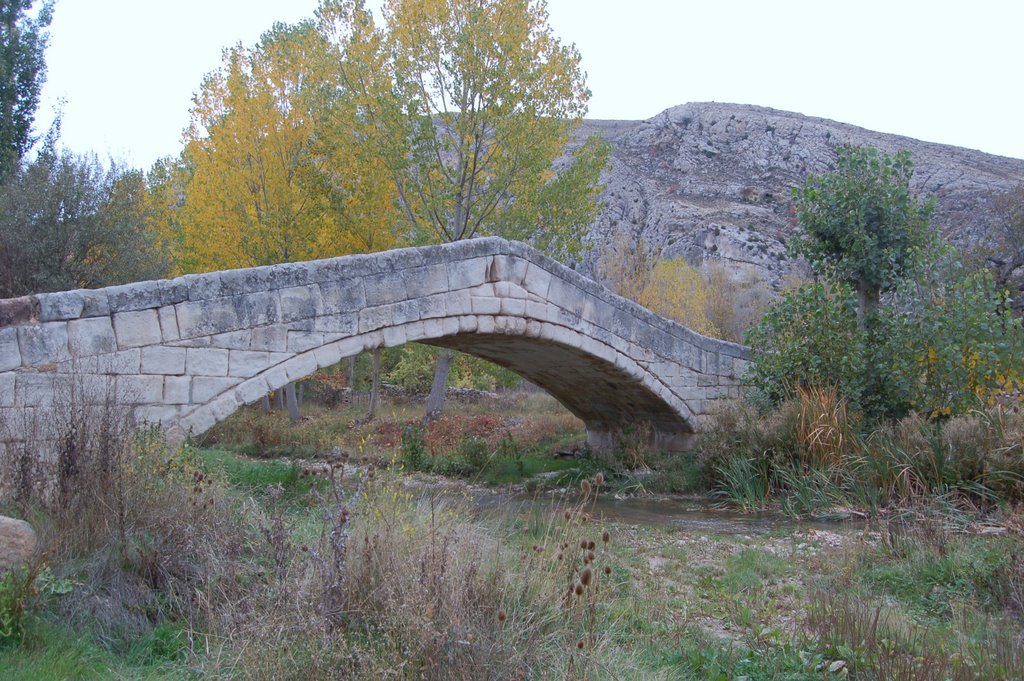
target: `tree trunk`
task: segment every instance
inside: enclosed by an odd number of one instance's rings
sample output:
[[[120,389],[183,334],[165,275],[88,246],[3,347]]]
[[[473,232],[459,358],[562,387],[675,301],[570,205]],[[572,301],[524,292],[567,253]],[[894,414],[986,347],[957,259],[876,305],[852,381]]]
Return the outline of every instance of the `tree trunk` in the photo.
[[[380,377],[380,348],[378,347],[373,349],[373,363],[372,380],[367,419],[374,419],[376,411],[379,405]]]
[[[425,416],[424,420],[428,422],[434,420],[442,415],[444,408],[447,381],[451,362],[454,357],[454,352],[448,351],[442,351],[438,356],[435,366],[434,375],[431,390],[427,400]]]
[[[270,400],[268,395],[264,395],[261,399],[260,403],[261,411],[264,413],[269,413],[271,408]]]
[[[284,392],[283,388],[275,391],[276,401],[276,408],[281,409],[285,409],[285,399]]]
[[[353,355],[348,357],[347,376],[348,388],[354,389],[357,355]]]
[[[866,330],[867,326],[867,321],[877,313],[880,303],[880,291],[863,281],[859,281],[857,286],[858,304],[858,327],[862,332]]]
[[[300,418],[300,413],[296,393],[295,382],[290,382],[285,387],[283,391],[286,397],[287,407],[289,414],[290,420],[293,425],[299,422]]]

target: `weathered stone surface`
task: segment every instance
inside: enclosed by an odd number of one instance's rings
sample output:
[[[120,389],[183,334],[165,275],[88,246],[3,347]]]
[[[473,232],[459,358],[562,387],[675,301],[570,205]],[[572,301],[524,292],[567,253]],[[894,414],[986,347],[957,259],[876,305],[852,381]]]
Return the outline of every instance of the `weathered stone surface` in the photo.
[[[92,317],[90,318],[76,319],[68,322],[69,347],[72,354],[77,357],[91,356],[113,352],[118,349],[114,330],[109,317]]]
[[[191,402],[195,404],[205,404],[217,396],[240,383],[242,379],[235,377],[214,377],[200,376],[192,379]]]
[[[26,521],[5,516],[0,516],[0,578],[9,569],[26,565],[32,560],[38,543],[36,533]]]
[[[16,368],[21,366],[21,355],[18,343],[17,329],[13,328],[0,328],[0,371],[5,371]]]
[[[145,374],[181,375],[185,373],[186,359],[186,349],[177,347],[167,347],[158,345],[141,349],[141,371]]]
[[[24,366],[33,366],[49,364],[67,360],[71,357],[68,345],[68,326],[66,322],[50,322],[39,324],[17,326],[19,348]]]
[[[64,321],[80,317],[84,308],[84,300],[78,291],[69,291],[65,292],[40,294],[36,296],[39,306],[39,321],[45,322],[50,321]]]
[[[938,204],[932,223],[953,243],[960,246],[995,245],[1001,216],[993,208],[995,198],[1024,182],[1024,161],[876,132],[833,121],[763,107],[707,102],[675,106],[645,121],[584,121],[578,138],[599,132],[613,147],[610,167],[603,175],[602,212],[589,229],[588,240],[595,245],[583,262],[583,271],[592,272],[602,249],[618,229],[661,249],[664,257],[681,257],[693,264],[724,262],[738,278],[747,274],[776,283],[795,266],[786,254],[785,242],[792,229],[790,217],[791,189],[804,181],[808,174],[831,171],[840,145],[872,146],[889,153],[905,148],[912,153],[915,169],[910,188],[920,196],[935,195]]]
[[[147,310],[119,312],[112,315],[113,328],[117,339],[118,346],[122,349],[158,344],[162,341],[158,315],[156,309],[145,309]]]
[[[186,373],[195,376],[227,376],[229,367],[229,351],[225,349],[205,348],[187,348],[186,361]]]
[[[26,296],[22,297],[9,299],[0,299],[0,328],[22,324],[26,324],[36,320],[37,316],[36,303],[32,297]]]
[[[456,244],[307,263],[199,275],[91,292],[69,292],[42,299],[27,323],[0,329],[0,369],[0,408],[21,415],[44,413],[62,382],[77,372],[132,406],[135,416],[165,425],[174,438],[200,433],[242,405],[360,351],[418,341],[461,350],[502,364],[548,390],[598,434],[648,420],[660,441],[679,441],[715,401],[734,395],[738,369],[749,357],[745,348],[702,337],[612,294],[594,282],[526,246],[491,238]],[[110,299],[113,314],[37,323],[35,317],[58,318],[85,312],[89,300]]]

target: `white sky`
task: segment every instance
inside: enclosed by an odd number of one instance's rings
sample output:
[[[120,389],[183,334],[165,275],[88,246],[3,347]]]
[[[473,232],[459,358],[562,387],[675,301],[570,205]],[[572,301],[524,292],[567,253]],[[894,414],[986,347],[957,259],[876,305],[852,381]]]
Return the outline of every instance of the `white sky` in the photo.
[[[1024,136],[1020,129],[1024,100],[1024,3],[1019,0],[671,0],[549,0],[550,23],[558,36],[580,48],[592,93],[591,118],[646,119],[669,107],[691,101],[715,101],[763,105],[836,120],[878,130],[1024,159]],[[178,153],[192,95],[206,73],[219,66],[222,49],[239,41],[249,46],[276,21],[294,21],[311,15],[319,0],[58,0],[47,58],[49,70],[36,128],[45,132],[57,101],[64,100],[62,142],[77,152],[93,151],[148,169],[157,158]]]

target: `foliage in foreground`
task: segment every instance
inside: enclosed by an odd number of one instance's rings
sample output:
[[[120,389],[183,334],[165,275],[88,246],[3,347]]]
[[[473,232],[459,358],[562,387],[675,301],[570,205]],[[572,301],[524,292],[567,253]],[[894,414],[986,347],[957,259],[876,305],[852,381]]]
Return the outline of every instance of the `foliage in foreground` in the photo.
[[[839,507],[860,509],[872,512],[884,507],[913,505],[932,498],[985,506],[998,502],[1024,502],[1024,416],[996,407],[936,422],[914,414],[899,420],[866,427],[835,389],[800,388],[796,396],[764,415],[745,401],[735,403],[720,412],[714,425],[701,439],[697,456],[707,480],[734,503],[749,509],[763,508],[774,500],[780,501],[784,510],[794,515],[817,514]]]
[[[874,418],[901,418],[913,410],[933,417],[961,414],[1024,387],[1024,327],[1013,314],[1008,293],[998,288],[988,270],[969,272],[953,249],[939,246],[938,235],[927,225],[931,205],[919,205],[908,192],[912,165],[905,151],[891,158],[872,149],[841,149],[836,172],[812,177],[795,194],[800,231],[791,245],[794,254],[807,256],[821,280],[781,295],[746,339],[755,352],[749,380],[772,405],[793,396],[799,387],[836,388],[852,408]]]

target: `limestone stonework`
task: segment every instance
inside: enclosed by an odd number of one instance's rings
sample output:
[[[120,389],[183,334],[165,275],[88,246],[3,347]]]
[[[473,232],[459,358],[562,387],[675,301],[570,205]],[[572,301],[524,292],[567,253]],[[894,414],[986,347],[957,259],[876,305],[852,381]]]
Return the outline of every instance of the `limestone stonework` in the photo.
[[[614,431],[646,422],[662,445],[678,445],[705,423],[718,399],[735,397],[750,354],[743,346],[707,338],[654,314],[521,243],[487,237],[445,245],[195,275],[100,289],[41,294],[0,302],[0,439],[19,441],[70,380],[92,389],[88,399],[103,400],[110,394],[131,407],[137,419],[161,424],[173,440],[200,434],[244,405],[256,402],[268,392],[362,351],[416,341],[468,352],[507,367],[546,390],[586,423],[591,444],[602,447]]]

